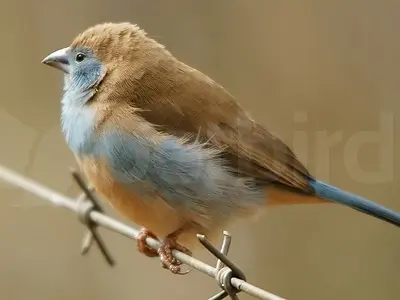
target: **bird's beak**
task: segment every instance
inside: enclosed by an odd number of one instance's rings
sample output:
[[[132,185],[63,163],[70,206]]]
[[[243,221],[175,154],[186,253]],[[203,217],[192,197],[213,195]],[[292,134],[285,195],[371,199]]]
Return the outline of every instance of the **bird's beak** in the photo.
[[[69,47],[55,51],[43,59],[42,62],[43,63],[50,66],[54,67],[68,74],[69,72],[69,68],[68,53]]]

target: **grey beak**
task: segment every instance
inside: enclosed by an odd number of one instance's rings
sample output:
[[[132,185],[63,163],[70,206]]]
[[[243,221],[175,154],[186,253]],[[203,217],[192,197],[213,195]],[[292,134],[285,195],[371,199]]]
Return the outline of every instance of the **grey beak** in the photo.
[[[69,47],[55,51],[43,59],[42,62],[43,63],[58,69],[68,74],[69,72],[69,68],[68,53]]]

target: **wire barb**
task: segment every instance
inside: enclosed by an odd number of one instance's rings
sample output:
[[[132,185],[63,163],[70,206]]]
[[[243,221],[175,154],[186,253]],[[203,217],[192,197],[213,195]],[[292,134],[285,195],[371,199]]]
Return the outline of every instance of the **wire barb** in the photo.
[[[228,296],[233,300],[239,300],[237,294],[241,291],[232,286],[231,281],[232,277],[236,277],[242,280],[246,280],[244,273],[235,263],[228,259],[227,255],[231,242],[231,238],[230,234],[226,231],[224,231],[224,238],[222,243],[221,250],[219,250],[211,244],[207,238],[203,235],[199,234],[197,236],[202,245],[218,259],[217,264],[215,278],[224,292],[221,292],[211,298],[215,300],[220,300],[225,298]]]
[[[140,231],[106,215],[98,203],[94,195],[94,191],[87,186],[84,181],[78,173],[74,171],[72,174],[74,179],[84,192],[77,201],[67,197],[41,184],[23,176],[1,165],[0,166],[0,179],[31,193],[42,199],[47,201],[56,206],[65,208],[76,213],[80,219],[88,228],[89,232],[85,237],[83,243],[83,254],[87,253],[94,239],[108,263],[113,266],[115,262],[107,250],[104,243],[96,231],[97,226],[101,226],[129,238],[137,240]],[[224,290],[209,299],[214,300],[223,299],[229,296],[233,299],[238,300],[237,293],[240,291],[262,300],[286,300],[251,284],[246,281],[244,273],[232,262],[226,257],[231,242],[229,233],[224,232],[224,239],[220,251],[216,248],[202,235],[198,235],[199,241],[219,260],[215,268],[193,257],[173,249],[173,255],[176,259],[206,275],[215,278]],[[156,250],[161,246],[160,242],[150,237],[145,240],[148,246]]]
[[[226,256],[228,255],[229,250],[231,243],[231,236],[228,231],[224,231],[223,234],[223,239],[220,252]],[[212,297],[208,300],[221,300],[229,296],[232,298],[232,292],[229,295],[228,293],[224,288],[225,284],[221,285],[220,281],[217,279],[219,285],[223,290]],[[219,259],[217,260],[216,271],[217,272],[216,276],[218,279],[218,275],[224,266],[223,262]],[[232,291],[231,289],[229,290]]]
[[[100,235],[98,234],[97,229],[98,225],[90,219],[90,213],[94,210],[98,212],[103,213],[104,211],[94,195],[94,188],[88,187],[84,180],[79,173],[74,170],[71,170],[72,177],[83,192],[77,199],[78,207],[77,213],[80,220],[88,229],[88,231],[85,235],[82,241],[81,254],[83,255],[87,255],[93,243],[93,239],[96,242],[104,258],[108,264],[112,267],[115,265],[115,261],[112,257]]]
[[[229,249],[231,244],[231,240],[232,238],[229,232],[227,231],[223,231],[223,239],[220,252],[226,256],[228,255]],[[216,269],[217,271],[221,270],[224,265],[223,263],[219,258],[217,262]]]

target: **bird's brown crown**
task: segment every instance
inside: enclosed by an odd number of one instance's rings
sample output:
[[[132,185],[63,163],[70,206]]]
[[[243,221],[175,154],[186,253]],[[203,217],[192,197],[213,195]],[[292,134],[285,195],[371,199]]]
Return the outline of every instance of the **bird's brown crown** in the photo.
[[[132,58],[132,56],[143,54],[144,51],[157,48],[164,48],[162,45],[151,39],[146,36],[146,32],[141,29],[136,25],[126,22],[121,23],[102,23],[88,28],[77,36],[73,41],[71,45],[72,48],[76,48],[83,47],[91,49],[103,62],[108,62]]]

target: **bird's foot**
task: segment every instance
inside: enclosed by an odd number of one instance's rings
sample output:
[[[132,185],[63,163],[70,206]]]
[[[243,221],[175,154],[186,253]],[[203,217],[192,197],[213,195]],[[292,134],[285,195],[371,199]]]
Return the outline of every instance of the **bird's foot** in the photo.
[[[189,273],[190,271],[181,272],[180,266],[182,263],[172,256],[172,252],[174,249],[182,252],[192,257],[192,252],[188,249],[177,242],[177,236],[173,235],[169,235],[163,241],[161,246],[158,250],[158,254],[160,258],[163,268],[168,269],[174,274],[185,275]]]
[[[146,228],[142,228],[139,235],[137,239],[137,243],[138,251],[143,254],[149,257],[155,257],[159,255],[157,250],[154,249],[148,246],[146,242],[147,237],[150,237],[156,240],[159,240],[157,236]]]

